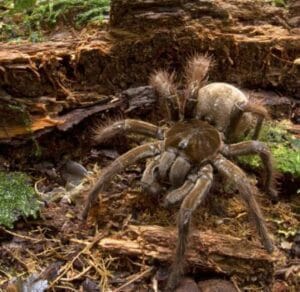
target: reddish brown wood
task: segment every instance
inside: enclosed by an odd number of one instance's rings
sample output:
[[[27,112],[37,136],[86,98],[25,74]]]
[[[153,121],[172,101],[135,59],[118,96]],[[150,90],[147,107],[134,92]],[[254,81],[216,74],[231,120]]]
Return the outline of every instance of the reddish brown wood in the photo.
[[[258,244],[223,234],[218,234],[211,231],[194,231],[191,237],[188,251],[186,257],[189,270],[195,270],[209,272],[214,272],[237,277],[240,282],[253,281],[255,276],[255,281],[261,281],[267,284],[272,281],[274,265],[272,257]],[[174,229],[155,226],[129,226],[128,238],[105,238],[99,242],[99,246],[105,251],[121,255],[136,256],[145,259],[154,259],[171,264],[176,241],[176,233]]]

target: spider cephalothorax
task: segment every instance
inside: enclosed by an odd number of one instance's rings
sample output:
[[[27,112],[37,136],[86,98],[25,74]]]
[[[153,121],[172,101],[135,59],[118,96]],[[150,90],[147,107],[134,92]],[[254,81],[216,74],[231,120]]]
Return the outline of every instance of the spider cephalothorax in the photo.
[[[263,245],[270,253],[273,249],[273,244],[268,234],[264,219],[255,198],[256,189],[249,181],[246,174],[230,159],[240,155],[256,154],[260,156],[266,170],[265,189],[272,197],[276,197],[276,191],[272,184],[273,176],[271,156],[265,144],[259,141],[248,141],[231,144],[225,144],[228,139],[228,126],[232,129],[239,129],[233,124],[233,120],[239,123],[243,120],[243,108],[250,107],[248,102],[231,102],[231,111],[227,110],[225,115],[229,120],[224,128],[219,121],[219,112],[212,113],[210,121],[214,126],[205,121],[200,120],[202,114],[207,116],[199,104],[203,99],[199,99],[201,88],[195,89],[196,80],[193,85],[189,84],[186,92],[185,101],[182,103],[175,93],[171,75],[161,72],[157,72],[151,78],[153,84],[159,93],[166,108],[169,127],[160,127],[143,121],[126,119],[98,129],[95,139],[99,142],[109,139],[118,134],[131,132],[153,137],[156,141],[139,146],[127,152],[118,158],[102,172],[97,182],[88,195],[87,203],[82,216],[86,218],[90,207],[100,191],[102,192],[113,176],[138,160],[153,157],[147,165],[142,176],[141,183],[145,191],[150,194],[156,194],[161,192],[166,185],[168,189],[164,199],[164,205],[167,206],[182,201],[178,219],[178,238],[175,258],[169,278],[166,290],[172,291],[177,284],[183,272],[183,263],[190,222],[193,211],[202,203],[209,191],[213,181],[213,169],[222,176],[232,181],[246,205],[260,237]],[[211,98],[216,104],[224,102],[216,92]],[[259,123],[257,123],[255,132],[259,132]],[[192,107],[195,99],[197,95],[197,103]],[[207,104],[211,103],[210,99]]]

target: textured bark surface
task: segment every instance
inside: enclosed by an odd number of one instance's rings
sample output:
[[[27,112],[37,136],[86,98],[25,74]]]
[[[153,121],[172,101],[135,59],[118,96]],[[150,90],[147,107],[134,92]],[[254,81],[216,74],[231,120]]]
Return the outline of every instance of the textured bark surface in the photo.
[[[289,24],[293,27],[295,27],[300,28],[300,1],[298,0],[290,0],[288,1],[289,13]]]
[[[214,57],[215,64],[210,73],[210,80],[234,83],[241,87],[270,89],[292,98],[300,98],[300,35],[298,29],[288,24],[289,10],[275,7],[262,1],[215,0],[211,1],[146,0],[112,0],[111,21],[107,29],[92,35],[64,33],[58,35],[47,42],[34,44],[23,42],[16,44],[0,43],[0,97],[1,103],[0,110],[2,118],[0,125],[4,133],[1,138],[19,136],[7,130],[11,114],[20,117],[13,122],[21,126],[25,123],[32,132],[39,131],[45,126],[55,128],[58,124],[56,117],[77,108],[85,108],[96,104],[109,94],[135,86],[147,84],[149,74],[156,68],[167,68],[181,73],[188,56],[196,52],[208,53]],[[297,1],[291,2],[290,7],[298,7]],[[289,13],[294,13],[292,8]]]
[[[270,284],[273,278],[274,260],[260,245],[256,244],[227,235],[206,231],[201,232],[195,231],[191,236],[188,251],[186,256],[187,264],[187,270],[213,272],[229,276],[235,275],[240,283],[244,283],[254,281],[262,281],[266,286]],[[99,246],[104,250],[114,254],[136,256],[148,260],[158,260],[170,264],[172,261],[176,240],[176,233],[174,229],[167,228],[156,226],[129,226],[128,237],[120,239],[116,238],[105,238],[99,242]]]

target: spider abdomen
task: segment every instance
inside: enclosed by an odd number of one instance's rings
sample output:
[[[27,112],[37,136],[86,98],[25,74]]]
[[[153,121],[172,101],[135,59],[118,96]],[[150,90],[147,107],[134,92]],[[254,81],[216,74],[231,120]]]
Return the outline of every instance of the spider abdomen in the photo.
[[[183,156],[192,162],[198,164],[215,156],[221,147],[221,138],[219,133],[214,127],[210,125],[206,122],[198,120],[192,120],[188,121],[177,122],[169,129],[166,134],[165,145],[165,150],[171,149],[175,149]]]
[[[210,122],[213,122],[218,130],[224,133],[229,125],[229,123],[232,110],[236,104],[245,104],[249,102],[249,98],[242,91],[235,87],[229,84],[220,82],[216,82],[207,85],[201,88],[198,93],[197,114],[197,118],[201,119],[205,119]],[[244,128],[251,125],[251,114],[247,113],[243,116],[243,120],[241,122]]]

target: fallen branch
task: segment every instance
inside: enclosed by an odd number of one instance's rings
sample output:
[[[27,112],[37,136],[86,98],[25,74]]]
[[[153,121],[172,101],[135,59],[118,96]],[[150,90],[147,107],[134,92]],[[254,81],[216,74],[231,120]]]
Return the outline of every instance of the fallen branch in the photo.
[[[191,235],[190,244],[186,258],[188,267],[194,270],[219,273],[230,276],[235,275],[239,282],[244,282],[253,281],[253,279],[261,281],[266,285],[272,281],[274,266],[273,258],[258,244],[227,235],[214,233],[210,231],[196,231]],[[99,245],[103,250],[122,255],[136,256],[147,260],[154,259],[164,262],[171,263],[175,246],[177,236],[174,229],[155,226],[129,226],[129,237],[120,239],[114,238],[105,238],[99,241]]]

